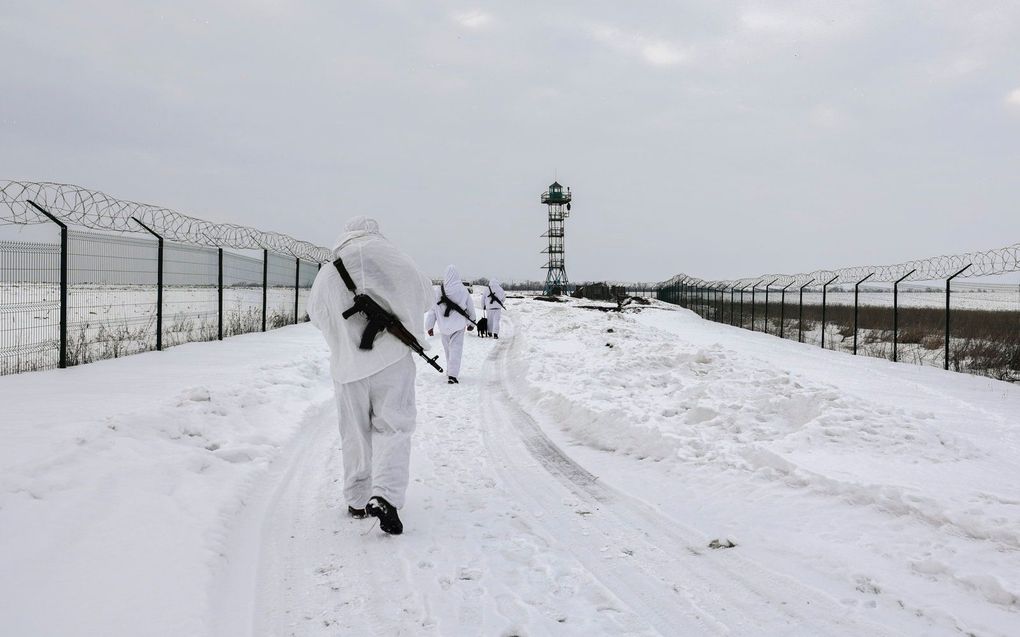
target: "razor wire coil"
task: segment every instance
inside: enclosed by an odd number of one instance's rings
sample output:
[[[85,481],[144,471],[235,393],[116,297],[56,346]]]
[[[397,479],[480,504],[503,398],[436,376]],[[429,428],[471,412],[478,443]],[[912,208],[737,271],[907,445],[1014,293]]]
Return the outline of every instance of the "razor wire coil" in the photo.
[[[764,289],[764,286],[780,288],[787,287],[794,288],[805,285],[820,286],[824,284],[855,284],[867,277],[868,283],[904,281],[925,281],[942,280],[954,275],[965,277],[990,276],[1020,271],[1020,242],[1006,247],[954,255],[943,255],[913,260],[891,265],[854,266],[832,270],[819,270],[797,274],[765,274],[753,277],[723,280],[707,280],[680,273],[659,284],[665,286],[683,282],[689,285],[730,289]]]
[[[118,199],[102,192],[68,184],[4,180],[0,184],[0,225],[51,223],[28,202],[34,202],[66,223],[90,229],[128,233],[141,233],[145,232],[133,219],[153,228],[169,241],[220,248],[247,249],[263,249],[316,262],[326,262],[332,258],[329,249],[283,234],[235,224],[211,222],[190,216],[165,207]]]

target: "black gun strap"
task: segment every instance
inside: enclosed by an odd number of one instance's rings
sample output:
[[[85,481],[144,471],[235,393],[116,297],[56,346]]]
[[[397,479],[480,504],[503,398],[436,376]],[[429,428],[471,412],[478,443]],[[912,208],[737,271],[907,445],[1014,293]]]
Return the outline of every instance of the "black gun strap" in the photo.
[[[444,284],[440,284],[441,293],[440,304],[447,305],[444,313],[444,317],[449,317],[455,306],[457,308],[460,315],[465,313],[446,295]]]
[[[333,262],[333,264],[340,275],[349,291],[356,294],[356,287],[351,276],[343,263],[342,259],[338,256]]]

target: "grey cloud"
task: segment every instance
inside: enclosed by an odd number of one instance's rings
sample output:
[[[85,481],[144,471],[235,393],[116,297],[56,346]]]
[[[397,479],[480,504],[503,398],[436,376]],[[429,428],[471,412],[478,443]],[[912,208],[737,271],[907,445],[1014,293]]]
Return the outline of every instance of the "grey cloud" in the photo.
[[[371,3],[291,2],[234,3],[189,1],[154,7],[124,0],[84,6],[75,2],[15,3],[0,20],[0,56],[9,62],[0,107],[0,176],[69,181],[214,219],[250,224],[328,243],[349,215],[370,213],[433,274],[452,261],[465,273],[506,278],[541,277],[544,212],[537,195],[555,178],[574,189],[576,205],[567,229],[568,270],[573,278],[661,279],[679,270],[726,278],[761,271],[798,271],[977,249],[1017,241],[1020,225],[1014,202],[1020,199],[1020,107],[1013,96],[1020,86],[1020,8],[1008,4],[973,7],[951,2],[753,3],[737,7],[715,2],[426,3],[392,0]]]

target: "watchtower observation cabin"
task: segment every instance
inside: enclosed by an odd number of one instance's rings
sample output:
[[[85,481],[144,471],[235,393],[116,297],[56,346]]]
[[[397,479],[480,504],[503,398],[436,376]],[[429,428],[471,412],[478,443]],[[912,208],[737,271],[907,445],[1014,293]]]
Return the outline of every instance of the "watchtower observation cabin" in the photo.
[[[541,196],[541,202],[548,206],[548,231],[542,236],[548,238],[548,247],[542,252],[548,255],[548,261],[544,267],[547,271],[545,294],[561,294],[565,291],[568,281],[565,265],[565,219],[570,216],[572,194],[569,187],[564,192],[564,187],[555,181]]]

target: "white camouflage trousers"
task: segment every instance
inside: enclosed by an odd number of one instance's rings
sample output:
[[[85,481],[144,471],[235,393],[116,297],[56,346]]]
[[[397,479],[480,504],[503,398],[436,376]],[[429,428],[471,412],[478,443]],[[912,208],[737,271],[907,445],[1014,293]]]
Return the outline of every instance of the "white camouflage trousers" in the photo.
[[[491,333],[495,335],[499,335],[502,308],[498,309],[490,309],[486,311],[488,322],[488,328]]]
[[[404,505],[409,476],[409,464],[411,437],[415,427],[416,413],[415,390],[415,365],[410,352],[401,360],[366,378],[343,384],[335,383],[344,474],[344,495],[348,505],[360,509],[364,507],[371,496],[381,496],[398,509]]]
[[[459,377],[463,348],[465,334],[465,330],[460,330],[449,335],[443,334],[441,338],[445,353],[447,366],[446,371],[448,376],[455,377]]]

